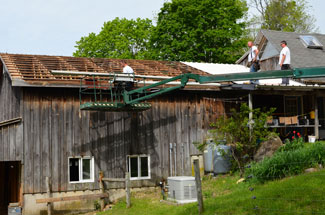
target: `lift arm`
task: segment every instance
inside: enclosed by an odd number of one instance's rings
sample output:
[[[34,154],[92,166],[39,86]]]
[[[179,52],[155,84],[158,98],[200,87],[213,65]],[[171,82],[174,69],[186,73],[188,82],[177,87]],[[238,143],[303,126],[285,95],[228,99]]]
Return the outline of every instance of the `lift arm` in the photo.
[[[202,76],[195,74],[187,73],[172,78],[158,77],[162,81],[130,91],[124,90],[120,93],[123,98],[123,101],[99,102],[86,102],[85,104],[81,104],[81,109],[86,110],[98,110],[117,111],[140,110],[145,110],[152,106],[148,103],[140,103],[144,101],[159,95],[179,89],[184,88],[190,79],[194,80],[201,84],[210,83],[214,83],[230,81],[258,80],[265,79],[288,78],[298,79],[305,78],[314,78],[325,77],[325,67],[316,67],[312,68],[298,68],[290,70],[284,70],[264,71],[252,73],[251,72],[227,74],[207,76]],[[102,73],[98,74],[81,72],[57,71],[52,71],[53,74],[76,75],[94,76],[118,76],[126,74],[119,75]],[[150,92],[149,90],[166,84],[175,81],[180,80],[179,84],[175,86],[166,88],[162,88],[155,92]],[[153,76],[154,79],[157,76]]]
[[[315,68],[300,68],[289,70],[282,70],[264,71],[252,73],[253,72],[239,73],[235,73],[218,75],[208,76],[202,76],[194,74],[189,73],[178,76],[165,80],[158,82],[154,84],[143,87],[130,91],[124,91],[123,93],[124,103],[127,105],[135,104],[140,102],[171,91],[185,87],[189,79],[193,79],[201,84],[208,83],[213,83],[229,81],[259,80],[264,79],[289,78],[297,79],[304,78],[310,78],[325,77],[325,67],[319,67]],[[148,95],[144,95],[134,99],[132,99],[132,94],[143,94],[146,90],[180,79],[181,81],[180,85],[163,89],[157,92]]]
[[[185,87],[189,79],[193,79],[197,81],[199,81],[200,76],[195,74],[187,73],[182,75],[181,75],[165,80],[158,82],[154,84],[142,87],[134,90],[128,91],[124,91],[123,94],[124,103],[128,105],[137,103],[144,100],[147,100],[156,96],[175,90],[180,89]],[[156,92],[133,99],[132,100],[132,95],[137,94],[145,94],[145,91],[151,88],[157,87],[173,81],[179,80],[180,78],[181,83],[177,86],[166,88],[164,88]]]
[[[256,80],[266,79],[287,78],[299,79],[304,78],[310,78],[325,77],[325,67],[317,67],[315,68],[298,68],[290,70],[282,70],[266,71],[256,72],[238,73],[226,74],[210,76],[200,76],[198,82],[202,84],[205,83],[219,82],[232,81]]]

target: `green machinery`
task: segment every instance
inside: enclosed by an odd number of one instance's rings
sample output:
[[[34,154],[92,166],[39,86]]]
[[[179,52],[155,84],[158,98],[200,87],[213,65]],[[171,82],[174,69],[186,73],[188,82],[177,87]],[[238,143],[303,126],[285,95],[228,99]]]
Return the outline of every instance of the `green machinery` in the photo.
[[[296,79],[325,77],[325,67],[316,67],[312,68],[298,68],[290,70],[285,70],[263,71],[255,73],[246,72],[207,76],[201,76],[196,74],[188,73],[158,81],[150,84],[146,84],[145,78],[160,78],[155,76],[131,76],[124,74],[95,73],[62,71],[52,71],[53,74],[62,75],[79,75],[83,76],[80,81],[80,110],[87,110],[120,111],[142,111],[151,108],[151,104],[145,101],[159,95],[185,87],[189,80],[192,80],[201,84],[208,83],[214,83],[230,81],[256,80],[282,78],[291,78]],[[142,87],[137,87],[137,85],[130,87],[126,86],[132,82],[131,78],[143,78]],[[178,80],[177,84],[170,87],[160,88],[161,86]]]

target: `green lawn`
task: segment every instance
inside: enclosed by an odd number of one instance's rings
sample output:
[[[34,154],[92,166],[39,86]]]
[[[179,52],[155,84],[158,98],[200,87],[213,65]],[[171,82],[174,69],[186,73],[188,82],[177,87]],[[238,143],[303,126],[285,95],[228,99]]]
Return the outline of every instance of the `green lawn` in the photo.
[[[309,214],[325,214],[325,170],[317,172],[310,173],[284,179],[263,184],[250,184],[246,182],[238,184],[235,182],[240,178],[237,176],[222,176],[215,178],[204,178],[202,182],[204,199],[205,214],[209,215],[214,214],[234,214],[238,215],[251,214]],[[161,215],[165,214],[172,215],[183,215],[198,214],[196,203],[177,206],[165,204],[161,202],[158,188],[156,192],[138,193],[134,193],[132,197],[132,207],[126,210],[126,204],[124,199],[120,201],[109,211],[98,213],[103,215],[116,214],[134,215],[145,214]],[[252,209],[257,206],[259,211]],[[251,192],[250,188],[255,188]],[[251,198],[256,195],[256,199]]]

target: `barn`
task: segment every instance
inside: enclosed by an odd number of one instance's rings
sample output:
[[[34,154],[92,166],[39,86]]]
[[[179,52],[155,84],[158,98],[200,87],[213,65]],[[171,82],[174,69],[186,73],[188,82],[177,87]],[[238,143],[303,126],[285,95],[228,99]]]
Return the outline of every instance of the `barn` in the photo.
[[[80,77],[53,75],[51,70],[75,71],[108,73],[121,71],[120,60],[13,54],[1,54],[0,99],[0,190],[4,190],[0,195],[1,210],[5,211],[9,203],[19,202],[25,214],[39,214],[46,209],[46,204],[36,204],[34,200],[46,197],[46,177],[50,178],[53,197],[95,193],[99,191],[98,177],[101,170],[105,177],[116,178],[124,177],[126,171],[131,170],[131,187],[152,187],[157,185],[162,179],[172,175],[191,175],[190,155],[199,153],[192,142],[203,142],[210,124],[217,116],[225,111],[224,103],[218,98],[219,84],[200,85],[190,84],[185,88],[150,99],[151,108],[142,112],[80,111],[79,89]],[[203,71],[179,62],[150,61],[140,60],[126,60],[138,75],[165,76],[173,77],[185,73],[207,75]],[[79,202],[54,203],[54,211],[65,211],[72,207],[81,209],[93,207],[93,201]],[[110,183],[110,190],[124,187],[119,183]],[[114,197],[112,192],[110,198]]]

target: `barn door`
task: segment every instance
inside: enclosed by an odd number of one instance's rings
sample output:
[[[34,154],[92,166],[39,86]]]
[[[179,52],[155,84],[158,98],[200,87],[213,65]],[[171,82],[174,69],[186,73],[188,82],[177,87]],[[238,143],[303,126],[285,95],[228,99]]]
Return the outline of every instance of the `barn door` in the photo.
[[[10,161],[6,162],[0,162],[0,215],[7,215],[9,211],[7,211],[9,203],[13,203],[20,202],[20,180],[21,162],[19,161]]]

